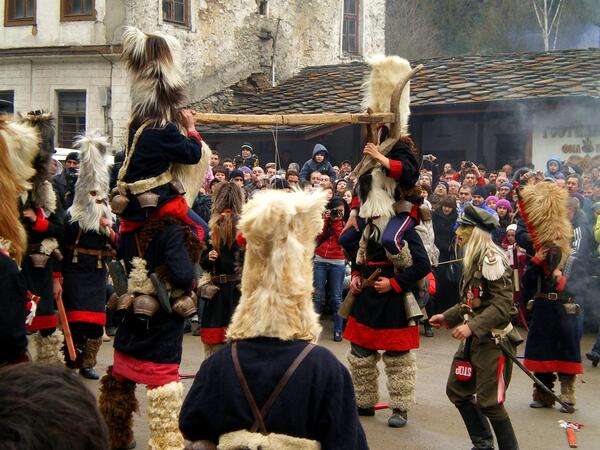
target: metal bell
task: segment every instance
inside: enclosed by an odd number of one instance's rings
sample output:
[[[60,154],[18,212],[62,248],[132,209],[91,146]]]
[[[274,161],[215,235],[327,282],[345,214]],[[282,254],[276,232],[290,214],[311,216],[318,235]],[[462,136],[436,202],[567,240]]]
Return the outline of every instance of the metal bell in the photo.
[[[103,268],[103,262],[101,256],[98,256],[97,261],[97,269],[100,270]]]
[[[72,262],[73,264],[77,264],[78,262],[78,251],[76,250],[75,249],[73,253]]]

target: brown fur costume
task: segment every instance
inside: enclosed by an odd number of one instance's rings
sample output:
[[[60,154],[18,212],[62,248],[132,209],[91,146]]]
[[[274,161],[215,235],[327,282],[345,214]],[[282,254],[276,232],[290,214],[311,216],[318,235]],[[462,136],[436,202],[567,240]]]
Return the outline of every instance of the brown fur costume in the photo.
[[[177,218],[168,216],[168,217],[153,218],[148,220],[148,222],[138,231],[138,241],[140,245],[140,249],[143,254],[156,235],[161,232],[167,227],[173,224],[180,224],[184,229],[184,233],[185,245],[189,253],[192,262],[197,262],[205,246],[194,234],[184,222]]]
[[[111,448],[115,449],[120,448],[127,448],[133,440],[133,412],[137,412],[139,408],[135,393],[136,386],[135,382],[125,379],[120,380],[112,374],[112,366],[110,366],[107,371],[100,381],[99,409],[104,418],[107,423]]]
[[[545,247],[559,247],[561,251],[561,262],[560,267],[564,266],[571,251],[570,245],[572,238],[572,226],[568,217],[567,204],[568,192],[553,182],[544,181],[536,184],[529,184],[519,190],[519,205],[533,243],[536,250]]]

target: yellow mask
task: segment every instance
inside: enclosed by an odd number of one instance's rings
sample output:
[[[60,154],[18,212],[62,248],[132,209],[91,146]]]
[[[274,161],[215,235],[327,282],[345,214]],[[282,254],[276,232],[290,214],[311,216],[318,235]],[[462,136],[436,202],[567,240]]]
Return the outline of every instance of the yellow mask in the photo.
[[[473,231],[473,226],[464,225],[460,225],[456,231],[455,233],[457,237],[457,243],[459,247],[463,247],[469,240]]]

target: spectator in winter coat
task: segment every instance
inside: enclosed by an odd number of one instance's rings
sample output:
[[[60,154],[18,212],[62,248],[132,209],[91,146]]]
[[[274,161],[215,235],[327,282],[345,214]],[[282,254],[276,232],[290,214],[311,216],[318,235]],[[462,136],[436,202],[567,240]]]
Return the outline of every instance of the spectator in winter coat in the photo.
[[[336,178],[335,173],[331,164],[328,160],[329,155],[327,149],[321,144],[316,144],[313,150],[311,159],[305,162],[300,172],[300,181],[309,181],[310,173],[317,171],[323,174],[328,174],[332,183]]]
[[[329,297],[333,302],[334,328],[333,339],[338,342],[342,340],[342,329],[343,319],[337,313],[342,301],[343,284],[345,275],[345,258],[342,248],[337,242],[343,228],[343,217],[345,210],[344,200],[340,197],[333,197],[329,202],[324,213],[324,223],[323,230],[317,237],[317,246],[315,251],[314,268],[314,299],[315,309],[319,314],[325,295],[325,286],[329,288]]]
[[[547,169],[545,173],[544,174],[545,177],[549,178],[556,179],[558,174],[560,174],[560,169],[561,163],[559,158],[555,157],[551,157],[546,163],[546,167]]]
[[[257,155],[253,153],[253,147],[248,143],[242,144],[240,154],[235,156],[234,160],[235,168],[239,168],[245,166],[251,168],[255,167],[259,165],[259,160]]]

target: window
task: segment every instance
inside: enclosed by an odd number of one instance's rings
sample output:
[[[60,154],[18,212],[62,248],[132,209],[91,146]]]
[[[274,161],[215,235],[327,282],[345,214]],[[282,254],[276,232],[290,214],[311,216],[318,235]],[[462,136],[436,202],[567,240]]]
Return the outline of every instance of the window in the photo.
[[[163,8],[163,21],[171,22],[182,25],[187,26],[189,25],[189,0],[162,0]]]
[[[35,18],[36,0],[5,0],[5,26],[12,26],[35,25]]]
[[[0,91],[0,115],[13,114],[14,112],[14,91]]]
[[[267,15],[268,13],[268,0],[257,0],[258,6],[258,14],[261,15]]]
[[[66,91],[58,93],[58,146],[62,148],[72,148],[76,136],[85,133],[86,117],[86,91]]]
[[[94,0],[61,0],[61,21],[93,21],[96,17],[95,4]]]
[[[358,45],[358,20],[359,0],[344,0],[343,32],[342,43],[342,48],[343,52],[351,54],[356,54],[359,52]]]

